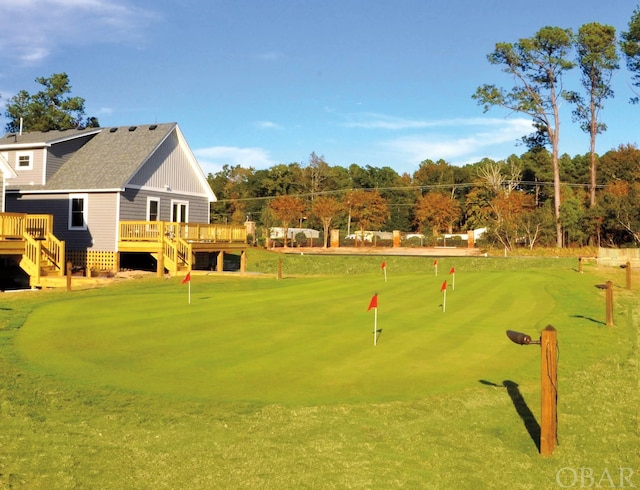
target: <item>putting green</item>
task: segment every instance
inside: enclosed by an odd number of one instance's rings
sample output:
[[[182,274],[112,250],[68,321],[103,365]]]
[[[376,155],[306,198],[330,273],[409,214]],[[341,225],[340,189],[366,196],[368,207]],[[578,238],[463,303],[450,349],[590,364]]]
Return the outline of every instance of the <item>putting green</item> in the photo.
[[[30,316],[16,338],[17,348],[32,368],[77,383],[180,399],[296,404],[381,401],[415,399],[431,393],[477,386],[479,380],[528,379],[538,377],[539,349],[514,345],[505,337],[505,329],[523,330],[535,336],[549,323],[560,317],[576,324],[580,318],[571,318],[573,303],[549,291],[581,278],[575,273],[546,271],[459,273],[453,291],[452,276],[420,274],[391,275],[386,283],[380,274],[325,278],[261,279],[193,276],[191,287],[191,304],[187,304],[187,287],[177,279],[159,282],[142,290],[118,286],[44,305]],[[378,292],[377,328],[381,330],[374,347],[374,310],[366,311],[373,293]],[[448,280],[445,313],[441,284]],[[583,294],[575,283],[569,291]]]

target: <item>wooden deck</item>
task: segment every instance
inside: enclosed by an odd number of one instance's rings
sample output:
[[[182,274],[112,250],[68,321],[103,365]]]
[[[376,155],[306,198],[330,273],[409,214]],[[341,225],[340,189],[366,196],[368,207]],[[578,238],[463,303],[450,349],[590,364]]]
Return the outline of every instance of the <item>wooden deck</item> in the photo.
[[[224,252],[241,252],[241,273],[246,271],[247,232],[243,225],[230,225],[195,223],[183,223],[156,221],[121,221],[119,230],[118,252],[149,252],[156,258],[158,266],[157,271],[159,275],[166,269],[174,273],[193,270],[196,260],[196,253],[217,253],[217,270],[223,271]]]
[[[199,254],[217,253],[216,270],[223,271],[225,252],[240,253],[240,271],[246,272],[247,231],[243,225],[226,225],[199,223],[181,223],[157,221],[121,221],[119,225],[119,235],[116,252],[88,251],[83,264],[72,264],[84,268],[88,276],[92,267],[89,254],[108,254],[111,259],[110,269],[119,270],[120,253],[137,252],[149,253],[157,260],[157,274],[163,276],[165,269],[175,274],[195,269]],[[67,260],[74,251],[65,252],[65,243],[57,239],[53,234],[53,215],[35,215],[20,213],[0,213],[0,256],[10,256],[30,277],[30,286],[37,287],[51,283],[54,278],[65,277]]]

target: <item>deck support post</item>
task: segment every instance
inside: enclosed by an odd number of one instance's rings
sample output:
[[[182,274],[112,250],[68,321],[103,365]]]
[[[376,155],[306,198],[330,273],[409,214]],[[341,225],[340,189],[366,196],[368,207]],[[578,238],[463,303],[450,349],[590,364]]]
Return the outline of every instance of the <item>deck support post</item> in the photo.
[[[245,271],[246,273],[247,260],[246,253],[246,249],[243,249],[241,252],[240,265],[240,272],[244,273]]]
[[[164,248],[162,245],[161,248],[158,254],[157,261],[157,277],[159,278],[164,277]]]

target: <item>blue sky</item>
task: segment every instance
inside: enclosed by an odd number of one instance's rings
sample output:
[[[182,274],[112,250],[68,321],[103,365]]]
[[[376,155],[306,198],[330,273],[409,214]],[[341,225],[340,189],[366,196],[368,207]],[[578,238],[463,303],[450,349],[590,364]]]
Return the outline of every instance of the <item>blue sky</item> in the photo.
[[[86,114],[98,117],[102,127],[177,121],[206,173],[216,171],[226,164],[267,168],[278,163],[307,162],[312,151],[323,156],[330,165],[390,166],[400,173],[416,171],[421,161],[442,159],[458,166],[488,157],[498,160],[526,151],[516,141],[530,130],[530,121],[497,107],[485,114],[471,97],[477,87],[487,82],[510,88],[511,81],[485,59],[497,42],[515,42],[547,25],[577,29],[584,23],[597,21],[624,31],[638,2],[634,0],[415,0],[16,0],[0,0],[0,90],[2,107],[18,90],[39,91],[35,78],[65,71],[71,79],[72,94],[86,98]],[[613,85],[617,97],[607,102],[602,117],[610,129],[597,140],[600,154],[621,144],[639,143],[640,106],[629,105],[631,77],[622,61]],[[571,120],[571,107],[564,105],[560,151],[574,155],[588,152],[588,138]],[[577,78],[565,80],[577,89]]]

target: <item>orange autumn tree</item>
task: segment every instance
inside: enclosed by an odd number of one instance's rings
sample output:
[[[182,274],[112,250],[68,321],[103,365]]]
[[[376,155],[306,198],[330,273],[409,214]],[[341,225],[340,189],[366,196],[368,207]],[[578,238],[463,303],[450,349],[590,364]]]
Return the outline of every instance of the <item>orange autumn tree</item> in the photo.
[[[360,189],[350,191],[345,194],[344,201],[345,206],[349,211],[351,219],[357,222],[361,239],[364,239],[364,234],[365,230],[378,229],[383,225],[390,216],[387,201],[381,196],[377,190],[367,190]]]
[[[438,192],[430,192],[419,198],[415,208],[415,221],[421,231],[425,225],[431,228],[433,236],[437,236],[441,232],[447,231],[451,232],[452,226],[460,218],[460,207],[459,203],[448,195]]]
[[[311,213],[322,222],[323,228],[323,237],[324,239],[323,248],[327,248],[328,244],[328,238],[331,221],[343,208],[342,204],[337,200],[331,197],[325,196],[319,196],[312,201]]]
[[[273,199],[268,205],[274,215],[280,222],[283,229],[284,241],[284,248],[288,246],[287,240],[289,227],[291,223],[299,220],[305,210],[305,206],[302,200],[297,197],[288,195],[282,195]]]
[[[493,212],[492,218],[493,223],[490,230],[503,246],[506,250],[512,250],[517,240],[529,237],[529,242],[533,243],[531,235],[532,222],[536,222],[534,215],[536,209],[534,196],[520,191],[516,191],[508,193],[502,192],[495,196],[491,202],[491,208]],[[538,224],[536,230],[535,235],[537,238],[537,232]]]

